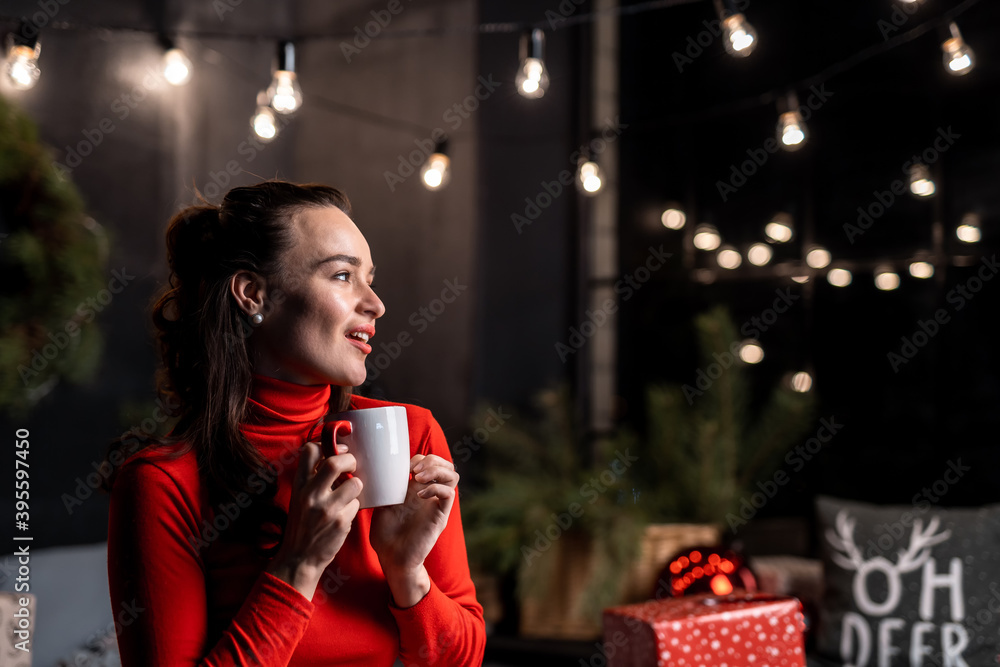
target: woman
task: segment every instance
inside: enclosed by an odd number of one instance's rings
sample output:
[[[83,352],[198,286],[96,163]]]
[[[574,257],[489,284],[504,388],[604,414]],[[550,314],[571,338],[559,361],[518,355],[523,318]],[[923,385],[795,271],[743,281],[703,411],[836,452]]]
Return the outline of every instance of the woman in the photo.
[[[110,591],[123,667],[199,665],[393,665],[480,665],[484,653],[485,627],[468,569],[456,489],[458,480],[442,430],[428,410],[406,404],[411,450],[411,477],[404,504],[358,511],[361,481],[345,474],[355,470],[355,457],[341,444],[336,456],[323,457],[318,442],[325,414],[392,404],[350,394],[366,377],[367,342],[385,308],[371,286],[375,269],[366,239],[351,219],[347,197],[332,187],[270,181],[229,191],[221,206],[192,206],[172,218],[166,233],[170,280],[153,313],[164,364],[159,386],[179,419],[171,434],[129,456],[111,480],[108,556]],[[122,440],[108,459],[122,461]]]

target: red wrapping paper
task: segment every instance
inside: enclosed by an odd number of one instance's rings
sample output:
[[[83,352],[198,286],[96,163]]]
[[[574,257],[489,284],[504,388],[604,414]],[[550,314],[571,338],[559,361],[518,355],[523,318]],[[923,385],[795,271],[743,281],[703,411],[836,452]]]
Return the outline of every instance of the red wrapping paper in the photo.
[[[800,603],[796,598],[754,593],[719,597],[709,594],[650,601],[606,609],[603,616],[604,644],[608,667],[805,667],[804,633],[805,626]]]

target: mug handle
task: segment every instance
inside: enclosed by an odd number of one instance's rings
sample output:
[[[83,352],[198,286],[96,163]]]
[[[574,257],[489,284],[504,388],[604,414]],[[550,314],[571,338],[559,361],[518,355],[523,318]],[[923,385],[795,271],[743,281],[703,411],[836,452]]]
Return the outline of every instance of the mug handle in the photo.
[[[322,430],[321,445],[322,453],[327,457],[336,455],[336,436],[342,429],[345,434],[352,434],[352,423],[346,420],[334,420],[325,422]],[[344,472],[344,476],[347,480],[353,478],[353,474]]]

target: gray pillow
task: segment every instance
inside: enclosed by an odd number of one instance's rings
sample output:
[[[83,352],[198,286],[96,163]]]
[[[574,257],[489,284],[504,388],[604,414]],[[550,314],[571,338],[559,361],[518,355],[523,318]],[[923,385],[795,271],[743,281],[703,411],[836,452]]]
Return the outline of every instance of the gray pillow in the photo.
[[[939,665],[958,667],[997,664],[1000,653],[1000,504],[968,509],[935,508],[918,494],[913,505],[880,506],[825,497],[817,498],[825,587],[817,631],[817,651],[826,658],[857,667]]]

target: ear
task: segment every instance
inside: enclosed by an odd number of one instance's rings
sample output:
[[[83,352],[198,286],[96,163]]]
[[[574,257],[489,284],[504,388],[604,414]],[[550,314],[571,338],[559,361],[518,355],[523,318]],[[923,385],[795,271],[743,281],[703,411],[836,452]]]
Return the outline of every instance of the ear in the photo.
[[[246,270],[241,270],[233,275],[230,280],[230,292],[235,299],[239,307],[249,316],[263,311],[263,305],[266,298],[267,288],[265,279],[257,274]]]

